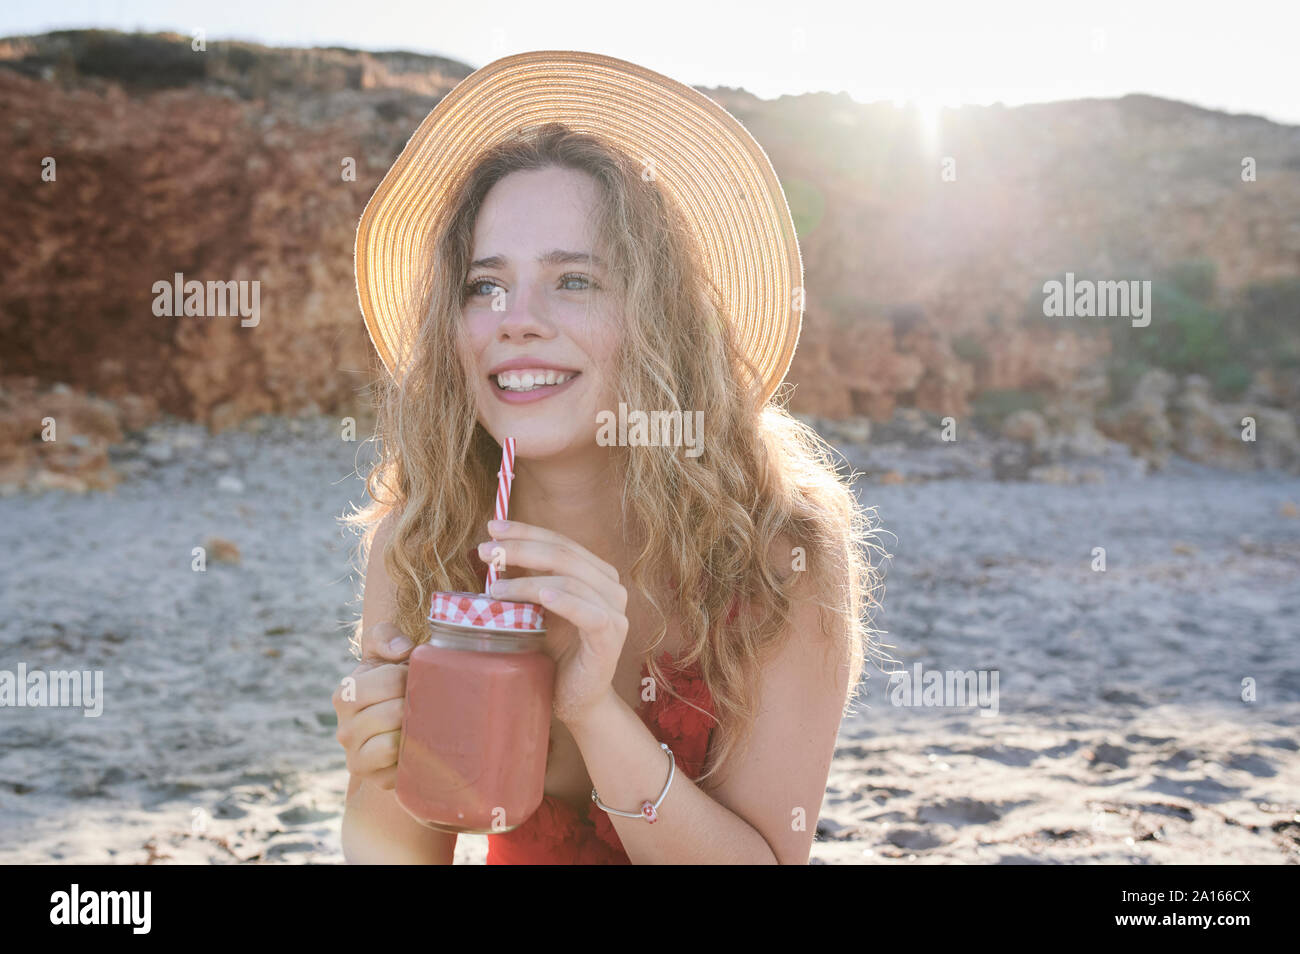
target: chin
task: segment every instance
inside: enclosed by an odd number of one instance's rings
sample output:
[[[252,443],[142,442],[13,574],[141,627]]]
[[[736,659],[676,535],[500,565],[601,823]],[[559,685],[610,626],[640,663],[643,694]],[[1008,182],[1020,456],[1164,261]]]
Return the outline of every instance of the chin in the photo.
[[[516,459],[552,459],[583,452],[596,446],[594,427],[584,433],[576,428],[577,420],[572,414],[558,417],[550,415],[532,417],[496,414],[491,420],[480,419],[481,424],[501,445],[508,436],[516,439]]]
[[[539,460],[556,460],[588,453],[597,448],[594,432],[585,434],[575,433],[571,428],[555,429],[540,428],[524,430],[516,436],[516,459]]]
[[[511,406],[501,405],[492,394],[480,394],[480,400],[487,400],[492,413],[480,416],[481,425],[500,443],[512,435],[516,440],[516,458],[542,460],[589,454],[600,447],[596,444],[597,412],[589,400],[567,401],[560,395],[543,402]]]

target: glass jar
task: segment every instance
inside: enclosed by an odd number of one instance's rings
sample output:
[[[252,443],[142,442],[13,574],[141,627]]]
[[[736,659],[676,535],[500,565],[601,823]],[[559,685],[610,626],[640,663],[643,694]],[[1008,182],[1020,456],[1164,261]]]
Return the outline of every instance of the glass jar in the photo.
[[[415,647],[410,654],[395,796],[408,813],[430,827],[457,833],[499,834],[517,828],[540,806],[543,797],[554,689],[554,661],[543,650],[545,639],[543,609],[535,604],[495,600],[483,594],[438,593],[434,596],[428,641]]]

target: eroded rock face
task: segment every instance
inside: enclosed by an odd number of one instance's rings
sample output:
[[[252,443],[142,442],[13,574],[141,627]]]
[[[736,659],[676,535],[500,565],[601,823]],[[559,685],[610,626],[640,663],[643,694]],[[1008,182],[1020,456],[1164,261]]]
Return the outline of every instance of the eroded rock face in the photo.
[[[30,222],[15,277],[0,290],[0,333],[12,346],[11,368],[73,383],[108,396],[145,392],[172,414],[221,424],[266,411],[294,412],[312,401],[323,407],[347,407],[356,402],[351,390],[367,365],[369,344],[359,320],[351,273],[350,243],[364,199],[364,185],[340,182],[337,169],[344,143],[329,132],[301,128],[276,136],[277,123],[262,125],[251,108],[190,89],[131,99],[110,85],[102,96],[78,89],[65,94],[0,71],[0,96],[17,103],[26,134],[11,172],[41,168],[37,152],[55,155],[58,180],[8,192],[0,205],[7,219]],[[260,321],[246,327],[239,316],[156,317],[154,283],[171,282],[177,272],[192,280],[259,282]]]
[[[1294,469],[1300,462],[1300,443],[1295,415],[1281,408],[1270,407],[1248,394],[1245,401],[1220,403],[1213,399],[1208,381],[1197,375],[1189,375],[1183,379],[1181,391],[1171,403],[1170,417],[1176,451],[1192,460],[1244,468]],[[1253,394],[1261,393],[1261,387],[1252,389]]]
[[[62,382],[105,398],[155,402],[158,409],[223,430],[261,413],[357,413],[379,366],[357,307],[352,265],[355,227],[366,201],[424,115],[471,67],[429,57],[212,43],[207,54],[190,54],[188,38],[106,38],[74,33],[0,41],[1,166],[14,186],[0,191],[0,217],[22,226],[0,233],[0,372]],[[969,109],[945,118],[945,140],[960,158],[956,181],[944,182],[920,150],[906,113],[824,94],[763,102],[739,90],[708,90],[761,140],[788,191],[801,231],[807,303],[801,341],[790,372],[792,410],[826,418],[866,417],[884,422],[903,406],[961,419],[984,390],[1068,393],[1107,357],[1110,337],[1034,314],[1043,281],[1068,268],[1106,272],[1138,259],[1151,266],[1209,256],[1223,288],[1295,271],[1300,235],[1292,226],[1300,199],[1300,163],[1278,164],[1268,201],[1253,202],[1216,172],[1189,172],[1166,192],[1150,190],[1139,158],[1114,168],[1089,158],[1122,141],[1122,154],[1178,155],[1219,159],[1225,140],[1296,151],[1284,129],[1144,97],[1011,109]],[[1158,460],[1173,446],[1220,447],[1205,407],[1190,396],[1176,427],[1168,422],[1170,394],[1146,393],[1105,428]],[[154,284],[184,280],[259,283],[261,316],[254,327],[237,317],[156,316]],[[1300,402],[1295,376],[1258,375],[1250,403],[1287,407]],[[55,162],[55,179],[42,181],[47,159]],[[1048,418],[1049,429],[1078,430]]]
[[[1162,370],[1154,369],[1144,374],[1138,383],[1132,396],[1126,403],[1099,416],[1098,426],[1104,434],[1129,446],[1135,453],[1153,466],[1159,467],[1166,463],[1173,446],[1174,432],[1168,417],[1168,400],[1176,385],[1176,378]]]
[[[1024,443],[1036,444],[1042,440],[1046,434],[1046,424],[1041,414],[1031,410],[1019,410],[1010,414],[1003,422],[1001,433],[1006,438]]]
[[[10,376],[0,378],[0,496],[24,490],[60,489],[78,493],[114,487],[122,477],[109,460],[109,448],[123,441],[126,432],[141,429],[159,417],[156,403],[150,396],[124,395],[116,402],[92,396],[63,384],[43,384],[33,377]]]
[[[1260,401],[1216,402],[1204,377],[1190,374],[1181,379],[1160,370],[1151,370],[1140,379],[1131,400],[1098,416],[1098,427],[1105,435],[1120,441],[1153,466],[1164,466],[1172,452],[1201,463],[1247,469],[1261,468],[1294,470],[1300,467],[1300,442],[1295,415],[1284,409],[1267,406]]]

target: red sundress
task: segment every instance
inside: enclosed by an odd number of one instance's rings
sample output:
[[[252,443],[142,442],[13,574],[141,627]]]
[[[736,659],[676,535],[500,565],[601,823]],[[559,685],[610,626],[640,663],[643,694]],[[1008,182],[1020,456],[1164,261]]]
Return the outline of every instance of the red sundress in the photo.
[[[588,800],[584,813],[557,797],[546,795],[536,812],[521,826],[508,832],[488,836],[487,864],[631,864],[608,814]],[[678,669],[670,652],[659,656],[659,665],[677,693],[710,714],[705,715],[666,692],[657,693],[653,701],[640,703],[636,712],[659,741],[668,744],[675,757],[677,769],[694,780],[702,773],[715,720],[710,693],[696,666]]]

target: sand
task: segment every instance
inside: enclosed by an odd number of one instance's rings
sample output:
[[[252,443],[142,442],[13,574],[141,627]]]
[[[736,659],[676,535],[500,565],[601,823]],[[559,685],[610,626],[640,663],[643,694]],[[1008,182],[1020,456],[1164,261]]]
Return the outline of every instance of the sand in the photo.
[[[1300,478],[1273,473],[1240,474],[1176,461],[1164,472],[1072,485],[996,481],[980,476],[883,485],[864,450],[862,495],[889,532],[885,608],[876,619],[903,668],[998,671],[998,711],[892,705],[888,676],[872,670],[856,714],[844,720],[812,855],[812,863],[1298,863],[1300,856],[1300,668],[1295,620],[1300,616]],[[336,680],[353,668],[344,628],[359,610],[349,561],[354,540],[334,519],[364,495],[355,467],[367,459],[366,445],[339,440],[336,421],[314,418],[260,420],[254,428],[210,436],[201,427],[173,422],[151,429],[149,446],[114,453],[131,476],[114,491],[78,496],[61,492],[0,498],[0,668],[102,670],[104,712],[94,719],[73,708],[0,708],[0,863],[339,863],[339,824],[347,778],[330,699]],[[238,563],[209,558],[205,573],[192,570],[192,550],[214,536],[236,545]],[[457,863],[482,863],[486,837],[462,836]],[[1106,571],[1091,569],[1094,546],[1106,548]],[[1243,701],[1243,680],[1253,680],[1255,701]]]

